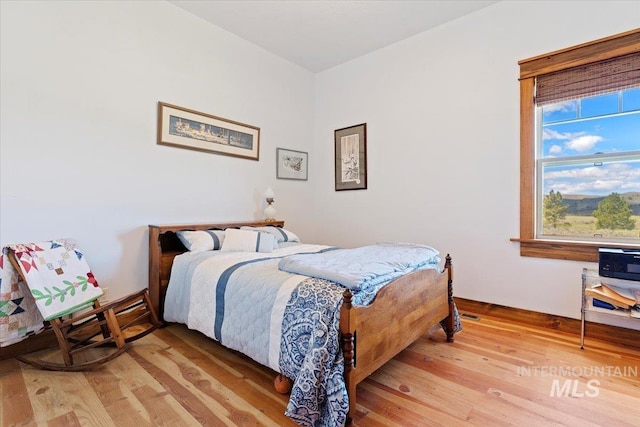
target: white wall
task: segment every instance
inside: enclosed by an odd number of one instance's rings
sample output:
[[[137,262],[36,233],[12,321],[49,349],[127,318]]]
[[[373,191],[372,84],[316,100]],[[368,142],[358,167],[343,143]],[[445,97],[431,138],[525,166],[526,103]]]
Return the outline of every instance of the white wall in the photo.
[[[508,240],[519,235],[519,60],[633,29],[640,23],[640,2],[567,1],[502,1],[485,9],[319,74],[316,81],[315,150],[312,166],[316,174],[315,186],[319,241],[353,245],[389,239],[428,243],[453,256],[455,268],[454,294],[465,298],[577,318],[579,314],[582,267],[597,265],[578,262],[519,257],[519,245]],[[367,122],[368,190],[335,192],[333,130]]]
[[[263,193],[269,184],[275,189],[278,214],[303,235],[311,226],[307,213],[314,205],[309,182],[275,181],[275,147],[307,150],[313,137],[313,74],[194,16],[166,2],[137,1],[133,2],[1,2],[0,50],[1,99],[0,170],[0,243],[7,244],[70,237],[77,239],[102,286],[109,287],[113,298],[147,286],[147,224],[262,219]],[[157,145],[156,136],[158,100],[261,127],[260,162]]]

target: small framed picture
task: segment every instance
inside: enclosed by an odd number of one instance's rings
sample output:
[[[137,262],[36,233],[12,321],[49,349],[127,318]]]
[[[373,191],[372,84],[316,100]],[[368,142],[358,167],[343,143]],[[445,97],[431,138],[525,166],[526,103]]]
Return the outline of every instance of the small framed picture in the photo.
[[[366,123],[362,124],[335,130],[335,191],[350,190],[367,189],[367,169],[366,146]]]
[[[277,164],[277,179],[304,180],[308,180],[308,153],[304,152],[281,148],[277,148],[276,152]]]

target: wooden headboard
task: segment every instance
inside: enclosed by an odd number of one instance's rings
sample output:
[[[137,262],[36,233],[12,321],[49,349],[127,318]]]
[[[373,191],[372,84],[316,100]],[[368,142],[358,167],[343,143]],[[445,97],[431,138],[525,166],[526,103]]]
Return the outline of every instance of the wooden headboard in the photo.
[[[172,264],[175,256],[188,251],[177,237],[177,231],[192,231],[216,229],[239,228],[243,226],[259,227],[264,226],[271,226],[284,227],[284,221],[246,221],[244,222],[209,223],[170,225],[149,225],[149,292],[152,304],[159,318],[163,319],[164,300],[170,276]]]

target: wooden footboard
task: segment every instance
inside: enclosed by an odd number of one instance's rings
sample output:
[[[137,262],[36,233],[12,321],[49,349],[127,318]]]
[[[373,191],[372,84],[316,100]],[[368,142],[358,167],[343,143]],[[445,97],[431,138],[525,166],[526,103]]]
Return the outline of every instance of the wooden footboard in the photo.
[[[354,417],[356,405],[356,385],[444,319],[447,341],[453,341],[454,320],[453,316],[452,273],[451,257],[447,254],[444,271],[422,270],[401,277],[387,284],[378,294],[372,304],[366,307],[354,307],[351,303],[352,297],[349,291],[345,291],[340,322],[342,348],[345,359],[345,380],[349,397],[348,423]],[[181,230],[199,230],[237,228],[244,226],[262,226],[269,225],[284,227],[284,222],[268,222],[258,221],[203,224],[169,225],[149,225],[149,289],[152,305],[159,317],[163,316],[164,302],[174,256],[187,251],[175,234]]]
[[[340,325],[345,366],[345,379],[349,396],[349,410],[348,423],[353,418],[356,408],[356,385],[362,381],[427,332],[435,325],[446,319],[447,341],[453,341],[454,320],[453,315],[452,276],[451,256],[447,255],[444,271],[428,270],[421,270],[399,278],[388,284],[380,291],[371,305],[364,307],[352,307],[351,302],[351,295],[349,291],[345,291]]]

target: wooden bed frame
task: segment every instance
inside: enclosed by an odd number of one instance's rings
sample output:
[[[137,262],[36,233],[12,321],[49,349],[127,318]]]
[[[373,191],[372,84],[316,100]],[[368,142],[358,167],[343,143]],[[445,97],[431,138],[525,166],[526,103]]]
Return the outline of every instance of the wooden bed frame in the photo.
[[[394,280],[381,289],[373,302],[367,307],[356,307],[351,305],[352,295],[347,289],[344,294],[344,301],[341,309],[340,328],[345,365],[344,377],[349,397],[349,411],[346,423],[351,423],[356,412],[356,385],[444,319],[447,342],[452,342],[454,333],[454,306],[452,290],[453,276],[451,258],[447,254],[443,272],[431,269],[417,271]],[[162,321],[164,308],[164,301],[174,256],[187,251],[175,234],[182,230],[199,230],[237,228],[244,226],[270,226],[284,227],[284,221],[269,222],[254,221],[202,224],[166,225],[149,225],[149,292],[153,307]]]

